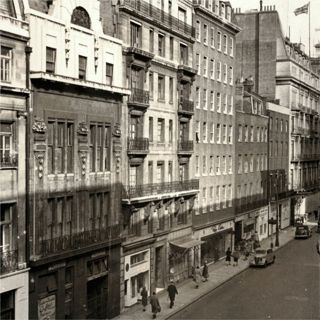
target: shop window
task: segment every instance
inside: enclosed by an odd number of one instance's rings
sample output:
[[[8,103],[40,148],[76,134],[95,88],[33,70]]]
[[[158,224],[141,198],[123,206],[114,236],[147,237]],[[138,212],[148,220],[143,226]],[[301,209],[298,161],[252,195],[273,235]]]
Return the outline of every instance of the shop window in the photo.
[[[0,68],[1,66],[0,73],[0,80],[3,82],[11,82],[12,76],[12,48],[4,47],[6,46],[1,46],[0,59]]]

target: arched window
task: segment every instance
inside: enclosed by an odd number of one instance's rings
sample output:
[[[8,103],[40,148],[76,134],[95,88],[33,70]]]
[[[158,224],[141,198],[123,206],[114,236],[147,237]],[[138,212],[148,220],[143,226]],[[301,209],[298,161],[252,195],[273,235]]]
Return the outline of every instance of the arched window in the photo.
[[[86,10],[82,7],[76,7],[73,11],[71,18],[71,23],[90,29],[91,25],[90,17]]]

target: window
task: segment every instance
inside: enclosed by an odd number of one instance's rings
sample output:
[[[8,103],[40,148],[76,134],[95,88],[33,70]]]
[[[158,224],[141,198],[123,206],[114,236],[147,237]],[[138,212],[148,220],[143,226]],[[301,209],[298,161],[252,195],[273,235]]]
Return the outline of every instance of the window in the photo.
[[[257,132],[256,137],[256,141],[259,142],[260,142],[260,127],[257,127],[257,131],[255,132]]]
[[[196,108],[198,108],[199,110],[200,106],[200,88],[198,87],[196,87]]]
[[[225,174],[227,173],[227,160],[226,156],[223,156],[222,161],[222,173]]]
[[[150,28],[149,31],[149,51],[153,53],[154,51],[154,29]]]
[[[90,142],[89,146],[90,162],[90,172],[101,172],[110,170],[110,152],[111,134],[111,130],[110,126],[103,123],[97,122],[90,122]]]
[[[250,142],[253,142],[254,140],[254,128],[252,125],[250,128]]]
[[[203,89],[203,109],[206,110],[207,110],[207,89]]]
[[[207,211],[206,195],[207,191],[206,188],[203,188],[202,191],[202,213],[206,213]]]
[[[152,161],[148,161],[148,182],[149,184],[153,183],[153,163]]]
[[[227,53],[227,48],[228,50],[227,43],[227,35],[224,35],[223,38],[223,51],[226,55]]]
[[[90,17],[86,10],[82,7],[78,6],[73,10],[71,18],[71,23],[78,25],[85,28],[90,29],[91,25]]]
[[[203,142],[206,143],[207,141],[207,123],[205,122],[203,122],[203,132],[202,130],[203,136]]]
[[[234,96],[230,95],[228,101],[228,113],[231,114],[233,113],[233,97]]]
[[[174,38],[170,36],[169,47],[170,55],[170,59],[173,60],[174,56]]]
[[[169,79],[169,102],[172,103],[173,101],[174,88],[173,83],[173,79],[171,76]]]
[[[153,117],[149,117],[149,141],[152,142],[153,142]]]
[[[221,198],[222,208],[226,208],[226,186],[224,186],[226,185],[222,186],[221,194]]]
[[[1,293],[1,298],[0,319],[15,319],[15,290],[10,290],[12,291],[8,291]]]
[[[242,156],[240,153],[238,156],[238,174],[241,174],[242,172],[242,168],[243,170],[242,166],[243,168]]]
[[[216,64],[217,69],[216,67],[216,74],[217,72],[216,76],[216,79],[219,81],[221,81],[221,62],[217,61]]]
[[[228,110],[227,111],[228,96],[227,94],[223,94],[223,113],[224,113],[226,114]]]
[[[164,141],[164,119],[159,118],[158,120],[157,127],[157,141],[161,143],[165,142]]]
[[[220,186],[216,186],[216,209],[219,210],[220,210]]]
[[[223,79],[224,83],[227,83],[227,66],[225,63],[224,66]]]
[[[221,171],[220,170],[220,156],[216,156],[216,163],[215,161],[216,167],[216,174],[219,175],[220,175]]]
[[[213,210],[214,202],[214,188],[212,185],[209,190],[210,204],[210,209]]]
[[[195,173],[198,177],[199,175],[199,158],[198,154],[195,158]]]
[[[72,173],[74,165],[73,163],[74,159],[74,122],[66,120],[48,119],[48,128],[47,132],[48,136],[48,173],[51,174],[68,173]]]
[[[250,158],[250,164],[249,168],[250,172],[253,172],[254,168],[253,170],[254,164],[254,157],[251,153]]]
[[[1,51],[0,60],[1,58],[0,65],[1,66],[0,73],[0,80],[4,82],[9,82],[11,81],[12,73],[12,49],[4,46],[1,46]]]
[[[188,46],[185,45],[180,43],[180,64],[184,65],[188,65]]]
[[[207,77],[208,76],[207,71],[208,73],[208,61],[207,57],[204,57],[203,60],[203,76]]]
[[[214,79],[215,67],[214,61],[212,58],[210,61],[210,78],[213,79]]]
[[[228,141],[229,144],[232,144],[232,140],[233,130],[233,126],[231,125],[229,125]]]
[[[238,126],[238,142],[241,142],[242,140],[242,126],[240,123]]]
[[[214,91],[211,91],[210,94],[210,110],[213,111],[214,111]]]
[[[229,161],[228,159],[228,173],[231,174],[232,174],[232,157],[230,154],[228,157]]]
[[[223,127],[223,135],[222,140],[223,144],[226,144],[227,142],[227,125],[224,124]]]
[[[220,52],[221,50],[221,32],[218,31],[217,34],[217,48]]]
[[[141,48],[142,44],[142,27],[139,25],[135,23],[131,22],[130,25],[130,45],[133,47]]]
[[[206,159],[207,161],[205,154],[203,157],[203,162],[202,160],[203,167],[202,174],[205,175],[206,175],[207,171],[207,166]]]
[[[214,28],[211,28],[210,31],[210,43],[211,47],[214,47],[215,46],[214,39]]]
[[[217,140],[217,143],[221,143],[221,126],[218,122],[217,127],[217,132],[216,136]]]
[[[49,73],[55,73],[56,55],[56,49],[48,47],[46,47],[46,72]]]
[[[200,121],[196,121],[196,126],[195,130],[196,136],[196,142],[199,143],[200,137]]]
[[[154,87],[154,85],[153,72],[149,71],[149,95],[150,99],[153,99]]]
[[[158,100],[164,100],[165,98],[165,76],[159,74],[158,77]]]
[[[206,46],[208,43],[208,27],[205,23],[203,27],[204,28],[203,32],[204,30],[203,38],[203,42]]]
[[[156,178],[156,182],[159,183],[163,183],[164,181],[164,163],[160,161],[157,162]]]
[[[165,36],[162,34],[158,34],[158,55],[162,57],[165,57]]]
[[[197,53],[196,56],[196,69],[198,74],[200,74],[200,54]]]
[[[173,122],[170,118],[169,123],[169,142],[172,143],[173,141]]]
[[[0,166],[12,165],[16,163],[17,163],[17,158],[15,152],[14,130],[14,124],[11,122],[0,122]]]
[[[256,156],[256,171],[260,171],[260,156],[258,153]]]
[[[214,123],[211,123],[210,128],[210,142],[213,143],[214,143]]]
[[[173,166],[172,161],[169,161],[168,164],[168,182],[172,182],[173,180]]]
[[[229,68],[229,84],[232,85],[233,85],[233,68],[231,65]]]
[[[12,226],[13,218],[14,204],[0,204],[0,233],[1,231],[0,237],[1,235],[0,242],[0,252],[2,253],[13,250],[13,246],[15,243],[13,239],[13,233],[12,235],[13,229],[13,224]],[[3,267],[1,264],[1,268]]]
[[[231,37],[229,42],[230,48],[230,56],[233,56],[234,54],[234,39],[232,38]]]
[[[249,126],[245,125],[244,136],[244,142],[248,142],[248,127]]]
[[[114,64],[106,63],[106,84],[108,85],[112,85],[113,81],[113,65]]]
[[[282,133],[283,129],[283,121],[281,118],[280,123],[280,130]]]
[[[87,57],[81,56],[80,55],[78,60],[79,64],[79,79],[84,80],[86,79],[87,60]]]
[[[232,185],[228,185],[227,194],[227,205],[228,207],[232,207]]]
[[[217,112],[221,112],[221,93],[219,92],[217,92]]]
[[[201,33],[200,35],[201,26],[200,21],[196,21],[196,40],[200,42],[201,42]]]
[[[132,187],[137,185],[137,180],[138,180],[137,178],[138,170],[137,166],[130,166],[129,169],[129,186],[133,186]]]
[[[246,153],[244,156],[244,173],[248,173],[248,168],[249,170],[248,163],[248,157]]]
[[[214,174],[214,157],[211,155],[209,159],[209,174],[212,175]]]

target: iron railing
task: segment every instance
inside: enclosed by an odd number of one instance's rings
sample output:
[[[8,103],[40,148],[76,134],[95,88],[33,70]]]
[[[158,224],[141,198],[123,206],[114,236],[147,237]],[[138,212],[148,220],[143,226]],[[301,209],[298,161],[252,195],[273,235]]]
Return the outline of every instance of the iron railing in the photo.
[[[188,36],[194,37],[195,33],[195,28],[183,21],[182,21],[168,13],[142,0],[122,0],[120,8],[124,8],[139,14],[148,19],[152,19],[153,22],[177,32],[182,33]]]
[[[194,102],[190,100],[186,99],[182,99],[181,97],[179,105],[179,111],[191,113],[194,113]]]
[[[131,88],[131,94],[129,97],[129,102],[134,103],[150,104],[149,103],[149,92],[141,89],[135,88]]]
[[[128,151],[132,152],[136,151],[143,152],[148,152],[149,150],[149,139],[147,138],[128,138]]]
[[[194,145],[192,140],[182,140],[178,141],[178,151],[185,151],[192,152],[194,148]]]
[[[305,161],[320,160],[320,154],[296,154],[292,155],[292,161]]]
[[[294,126],[292,129],[292,134],[297,134],[299,135],[304,134],[304,129],[302,127],[298,126]]]
[[[98,229],[88,230],[73,234],[69,235],[66,235],[54,238],[42,240],[40,242],[40,255],[46,256],[47,255],[58,253],[65,251],[79,249],[95,244],[106,241],[109,241],[117,239],[120,237],[120,226],[118,223],[117,225],[109,226],[104,228]]]
[[[8,155],[0,157],[0,168],[10,168],[14,167],[14,168],[18,166],[18,159],[17,155]]]
[[[132,198],[148,196],[167,193],[187,191],[194,190],[199,190],[199,179],[192,179],[190,180],[179,181],[159,183],[148,184],[144,184],[133,186],[127,186],[125,190],[122,198],[126,199],[128,198]]]
[[[0,274],[4,274],[16,271],[18,267],[18,254],[17,250],[12,250],[14,251],[10,251],[0,252]]]
[[[253,210],[260,207],[267,205],[268,203],[267,199],[263,199],[251,201],[250,198],[251,197],[248,197],[246,202],[244,203],[243,203],[245,199],[241,199],[241,203],[238,199],[236,202],[235,209],[237,215],[246,211]]]

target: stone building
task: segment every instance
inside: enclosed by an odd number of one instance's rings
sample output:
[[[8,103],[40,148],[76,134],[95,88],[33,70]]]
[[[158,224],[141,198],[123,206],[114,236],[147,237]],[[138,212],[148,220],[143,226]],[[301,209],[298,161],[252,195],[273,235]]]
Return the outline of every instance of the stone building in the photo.
[[[121,296],[122,306],[130,306],[139,300],[141,288],[145,285],[149,292],[163,290],[171,277],[180,282],[191,275],[195,249],[201,242],[192,238],[192,215],[195,197],[198,192],[198,180],[193,179],[190,161],[193,151],[192,119],[194,112],[194,106],[191,96],[192,81],[196,72],[192,67],[192,54],[194,39],[194,29],[192,25],[192,1],[162,1],[156,2],[136,0],[107,1],[101,0],[103,31],[124,41],[124,66],[126,80],[131,93],[123,110],[122,132],[123,156],[123,180],[122,207],[124,222],[121,268]]]
[[[30,138],[30,172],[29,187],[30,191],[29,224],[30,307],[29,318],[50,319],[75,318],[111,318],[119,314],[121,233],[121,164],[121,112],[123,96],[130,93],[123,85],[122,42],[103,33],[100,17],[100,2],[96,0],[91,1],[79,0],[71,1],[63,0],[45,1],[31,0],[25,2],[25,13],[30,25],[31,66],[32,110],[30,117],[33,125],[28,133]]]
[[[235,66],[235,38],[240,29],[234,22],[231,5],[223,1],[205,1],[198,0],[193,2],[194,14],[195,40],[193,54],[195,68],[197,72],[193,86],[193,94],[195,106],[194,125],[194,138],[195,144],[193,162],[193,173],[199,180],[199,193],[193,217],[193,227],[194,237],[202,241],[201,249],[198,253],[198,259],[197,264],[202,264],[204,260],[212,262],[224,256],[228,247],[232,247],[232,237],[234,226],[234,177],[235,173],[234,144],[235,113],[234,106],[235,84],[234,74]]]
[[[26,251],[26,157],[26,147],[27,107],[29,100],[29,93],[27,82],[28,66],[27,62],[29,49],[28,45],[29,35],[29,25],[24,20],[19,1],[1,1],[0,10],[0,84],[1,88],[0,111],[0,239],[0,298],[1,304],[0,319],[13,319],[24,318],[28,311],[28,275]]]
[[[236,161],[235,170],[236,174],[235,183],[235,243],[243,239],[251,239],[256,233],[260,240],[268,237],[268,119],[265,100],[263,98],[252,91],[253,85],[253,81],[249,78],[237,84],[235,105],[236,113],[236,118],[235,153]]]
[[[283,36],[278,14],[274,7],[267,7],[255,12],[241,13],[237,11],[236,18],[242,30],[237,38],[237,50],[240,62],[237,69],[237,76],[242,77],[254,76],[254,91],[271,101],[278,100],[279,104],[290,110],[289,131],[291,135],[289,145],[289,189],[293,189],[297,193],[292,202],[293,208],[292,215],[298,217],[319,210],[320,162],[319,114],[320,110],[320,83],[319,74],[312,70],[310,59],[304,52],[303,45],[291,43],[289,39]]]

